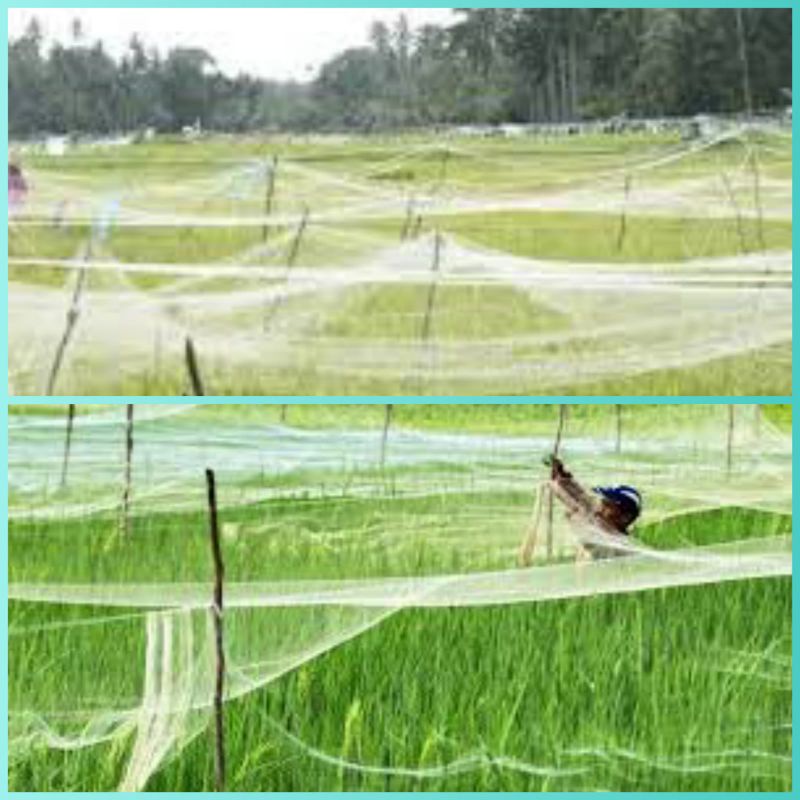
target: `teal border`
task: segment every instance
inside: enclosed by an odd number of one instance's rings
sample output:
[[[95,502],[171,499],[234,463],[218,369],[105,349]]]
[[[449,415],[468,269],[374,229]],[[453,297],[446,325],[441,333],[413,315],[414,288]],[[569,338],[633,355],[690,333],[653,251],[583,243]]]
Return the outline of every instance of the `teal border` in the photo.
[[[2,291],[5,301],[1,307],[3,340],[0,356],[4,377],[0,382],[0,441],[4,454],[0,487],[0,504],[3,514],[3,534],[0,538],[0,560],[4,566],[2,574],[2,613],[0,624],[3,644],[7,642],[8,618],[8,483],[7,435],[8,405],[36,405],[74,403],[121,404],[131,402],[145,404],[167,403],[224,404],[244,403],[322,405],[367,404],[510,404],[514,405],[567,403],[581,405],[613,403],[678,405],[685,404],[767,404],[790,403],[795,416],[799,408],[794,399],[799,369],[794,361],[792,367],[792,397],[627,397],[605,396],[579,397],[406,397],[228,397],[206,398],[154,397],[40,397],[10,398],[8,383],[8,265],[5,261]],[[691,0],[643,3],[628,3],[617,0],[586,0],[582,2],[559,2],[555,0],[542,0],[535,7],[550,8],[646,8],[650,7],[691,8],[795,8],[792,0],[761,3],[756,0]],[[0,645],[0,700],[3,723],[0,727],[0,796],[8,796],[8,696],[7,691],[8,659],[6,647]],[[395,8],[392,4],[378,2],[350,3],[308,2],[303,8]],[[463,2],[458,8],[489,8],[534,7],[533,4],[514,2]],[[159,8],[163,5],[145,1],[137,4],[82,2],[79,8],[109,8],[118,7]],[[793,590],[793,656],[795,661],[800,653],[796,632],[800,607],[797,590]],[[61,2],[4,4],[6,11],[10,8],[70,8],[78,6]],[[222,7],[220,3],[204,2],[188,3],[178,0],[169,4],[170,8]],[[286,5],[281,3],[239,2],[233,8],[278,8]],[[408,2],[403,8],[449,8],[451,4]],[[491,793],[438,793],[438,797],[458,799],[468,794],[473,797],[493,797]],[[3,80],[0,89],[6,120],[8,116],[8,80]],[[313,797],[318,793],[272,793],[277,798]],[[793,725],[798,712],[797,689],[800,683],[793,680]],[[792,28],[794,43],[800,35],[800,19],[793,13]],[[667,796],[715,797],[713,793],[662,793]],[[13,793],[14,798],[39,798],[52,793]],[[798,176],[797,147],[793,143],[793,179]],[[798,759],[793,757],[793,786],[798,784]],[[0,57],[3,74],[7,74],[7,49]],[[3,148],[8,149],[8,131],[5,125],[2,130]],[[800,434],[796,426],[793,430],[793,445],[796,452]],[[564,793],[556,796],[573,797],[592,797],[587,793]],[[793,83],[797,83],[800,67],[793,62]],[[1,21],[6,40],[8,35],[7,12]],[[2,227],[4,252],[8,244],[7,226]],[[2,193],[2,212],[7,216],[7,195]],[[780,793],[762,793],[762,797],[786,797]],[[647,793],[632,792],[625,796],[646,797]],[[117,793],[96,793],[100,797],[114,797]],[[359,793],[366,798],[381,796],[375,793]],[[793,545],[793,557],[798,555],[800,545]],[[175,793],[191,797],[206,793]],[[339,796],[347,793],[321,793],[327,796]],[[793,475],[793,490],[797,489],[798,480]],[[507,793],[511,796],[525,797],[524,793]],[[797,334],[797,325],[793,320],[793,337]],[[793,498],[793,514],[798,512]],[[800,204],[794,199],[793,210]]]

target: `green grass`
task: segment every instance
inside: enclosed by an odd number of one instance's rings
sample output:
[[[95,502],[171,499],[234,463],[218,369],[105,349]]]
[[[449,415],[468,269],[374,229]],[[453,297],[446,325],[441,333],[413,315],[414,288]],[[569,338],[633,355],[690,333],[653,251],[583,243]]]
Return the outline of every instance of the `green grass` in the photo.
[[[734,255],[745,249],[757,249],[758,222],[744,219],[741,223],[744,238],[743,243],[736,218],[705,219],[693,218],[686,219],[637,215],[626,219],[626,235],[620,237],[621,215],[589,213],[498,212],[442,218],[440,222],[443,229],[476,244],[523,257],[594,263],[650,263],[682,261],[694,258]],[[766,249],[791,249],[791,222],[764,221],[764,236]]]
[[[435,312],[431,317],[429,334],[439,340],[479,340],[497,335],[510,336],[538,331],[564,329],[569,323],[565,315],[536,302],[530,295],[510,287],[447,286],[436,289]],[[362,338],[368,337],[380,340],[417,340],[422,336],[430,286],[400,285],[393,287],[373,287],[357,289],[349,293],[344,303],[324,329],[325,333],[332,336]]]
[[[272,137],[210,138],[192,143],[166,139],[108,152],[78,151],[64,158],[30,157],[36,207],[46,221],[59,201],[70,199],[72,212],[93,216],[103,198],[117,196],[123,208],[162,216],[257,216],[263,212],[264,188],[252,177],[259,161],[280,155],[274,212],[296,216],[307,203],[312,219],[298,251],[299,268],[359,267],[400,244],[406,198],[432,196],[511,202],[507,211],[422,216],[421,233],[440,229],[464,245],[520,256],[567,262],[576,274],[598,262],[650,264],[791,247],[791,221],[767,217],[763,223],[763,244],[757,223],[745,216],[703,217],[703,206],[716,208],[721,201],[710,194],[724,168],[743,212],[752,211],[753,178],[742,143],[725,143],[679,160],[660,160],[683,147],[674,136],[648,135],[502,139],[441,139],[412,135],[335,139]],[[558,387],[512,377],[489,388],[477,369],[474,379],[448,379],[446,371],[421,381],[374,374],[342,374],[320,360],[314,337],[326,335],[346,340],[377,339],[405,347],[419,336],[428,286],[370,286],[290,297],[279,309],[276,331],[263,329],[263,306],[258,300],[225,313],[224,298],[233,291],[254,292],[271,285],[263,278],[198,278],[114,272],[91,276],[89,294],[139,293],[172,322],[174,309],[198,297],[197,309],[178,316],[193,331],[209,393],[282,395],[473,394],[650,394],[655,395],[788,394],[791,374],[790,343],[677,369],[660,368],[591,383],[575,378]],[[439,287],[431,327],[431,338],[466,348],[484,338],[518,339],[546,330],[591,330],[591,307],[533,294],[510,285]],[[272,229],[265,249],[260,227],[116,227],[95,252],[97,258],[137,263],[219,264],[221,273],[226,262],[273,266],[285,263],[296,226],[290,221]],[[106,332],[74,338],[57,390],[74,395],[180,394],[186,390],[181,341],[168,341],[160,367],[153,355],[156,345],[143,339],[150,326],[126,326],[109,357]],[[551,193],[592,190],[618,204],[625,174],[633,175],[631,202],[642,192],[685,188],[697,211],[681,206],[672,217],[640,212],[626,215],[624,236],[619,212],[587,213],[581,200],[571,211],[532,211],[512,208],[516,199],[547,201]],[[47,223],[10,228],[9,257],[70,260],[91,236],[85,223],[58,229]],[[765,204],[782,203],[791,181],[790,149],[782,138],[768,137],[759,159]],[[64,270],[45,265],[10,265],[11,294],[21,286],[51,289],[46,298],[60,318],[71,285]],[[37,329],[13,331],[10,355],[12,374],[52,355],[43,340],[35,354],[27,352]],[[303,345],[287,354],[271,342],[282,335]],[[541,353],[519,345],[513,357],[534,362]],[[586,342],[575,340],[562,354],[567,366]],[[466,356],[448,368],[463,371],[477,367]],[[397,210],[381,211],[386,194],[395,198]],[[15,380],[17,392],[39,391]],[[207,314],[199,302],[221,302]],[[125,369],[108,370],[110,357]],[[639,172],[637,165],[661,163]]]
[[[497,608],[406,611],[259,690],[227,705],[229,791],[447,790],[788,791],[791,785],[790,580],[767,580]],[[224,515],[243,524],[238,544],[227,542],[226,552],[232,580],[282,573],[324,575],[359,566],[377,573],[409,568],[412,546],[383,564],[356,534],[373,523],[390,524],[393,518],[455,513],[463,498],[433,501],[277,503]],[[154,580],[200,578],[208,573],[208,552],[200,515],[153,515],[136,522],[132,543],[103,547],[114,521],[11,527],[11,579],[124,580],[126,568]],[[120,620],[75,637],[54,631],[11,637],[11,706],[34,697],[39,708],[69,709],[72,697],[91,691],[99,706],[136,700],[143,641],[140,620]],[[112,789],[124,766],[129,746],[124,742],[71,752],[36,750],[10,764],[12,791]],[[786,531],[787,519],[761,513],[730,509],[684,517],[643,531],[664,545],[718,541],[748,529]],[[435,767],[474,754],[548,767],[585,770],[578,775],[544,778],[486,764],[464,774],[428,779],[365,773],[325,763],[307,747],[355,764],[405,768]],[[147,788],[156,791],[210,791],[213,779],[212,740],[208,730],[155,775]],[[280,630],[304,631],[309,611],[230,612],[229,628],[257,648]],[[12,602],[10,629],[104,613]],[[322,527],[343,531],[354,546],[340,550],[334,564],[302,543],[302,533]],[[417,551],[417,569],[435,554]],[[273,535],[253,532],[266,521]],[[523,498],[497,497],[505,502],[523,504]],[[115,647],[103,640],[113,630]],[[435,557],[428,566],[447,567]]]
[[[230,791],[490,791],[515,790],[788,791],[791,787],[791,579],[766,579],[496,607],[402,610],[371,629],[226,705]],[[315,465],[283,475],[249,473],[232,482],[220,472],[221,519],[228,585],[250,581],[436,575],[510,569],[530,517],[536,463],[502,462],[507,480],[489,489],[473,482],[486,468],[438,464],[435,453],[425,466],[331,472]],[[212,572],[202,485],[179,486],[174,500],[195,502],[187,511],[161,510],[135,487],[130,536],[120,537],[116,513],[35,521],[16,514],[9,524],[9,582],[48,584],[200,583],[210,590]],[[64,711],[134,708],[141,700],[145,641],[142,609],[88,607],[12,601],[9,606],[9,705],[12,712],[22,709],[54,714],[67,733],[81,733]],[[372,619],[364,610],[334,608],[229,609],[225,622],[232,665],[292,656],[326,635]],[[9,774],[11,791],[105,791],[116,787],[130,755],[131,736],[71,752],[42,748],[12,752]],[[723,507],[652,521],[666,500],[652,491],[637,538],[661,549],[791,534],[791,516],[748,508]],[[557,406],[396,405],[394,428],[553,436]],[[657,431],[659,441],[693,421],[700,445],[724,434],[725,408],[623,406],[624,443]],[[187,433],[215,430],[229,442],[281,420],[280,406],[211,406],[169,419],[164,442],[184,441]],[[211,729],[206,729],[156,772],[146,788],[155,791],[196,791],[213,788]],[[289,406],[285,421],[298,428],[338,426],[380,432],[383,406]],[[565,442],[588,435],[601,442],[614,434],[617,416],[609,406],[570,406]],[[102,502],[106,476],[98,476],[97,488],[53,489],[21,499],[39,510],[62,501]],[[430,777],[385,774],[381,769],[437,768],[466,757],[478,760],[473,770]],[[761,415],[785,433],[791,430],[791,407],[767,405]],[[13,414],[64,415],[64,406],[12,406]],[[749,407],[736,410],[736,430],[747,439],[754,424]],[[549,777],[508,768],[508,760],[558,771]],[[625,452],[642,469],[661,466],[657,456]],[[272,499],[237,505],[252,488],[272,492]],[[196,632],[206,630],[204,612],[195,612]],[[34,443],[51,434],[39,428],[28,434]],[[402,492],[416,486],[425,494],[409,497]],[[92,430],[76,428],[78,442]]]

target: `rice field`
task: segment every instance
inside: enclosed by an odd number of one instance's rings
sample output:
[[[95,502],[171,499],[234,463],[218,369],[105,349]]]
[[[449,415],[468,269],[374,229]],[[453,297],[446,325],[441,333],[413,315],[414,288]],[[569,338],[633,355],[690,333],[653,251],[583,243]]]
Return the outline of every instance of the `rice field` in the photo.
[[[9,434],[9,628],[10,788],[14,791],[110,790],[193,791],[214,789],[214,744],[210,697],[213,661],[208,638],[212,572],[202,468],[216,469],[226,578],[227,701],[224,705],[228,791],[789,791],[791,787],[791,415],[786,406],[703,406],[569,407],[560,454],[585,483],[631,482],[642,490],[646,506],[629,555],[609,562],[575,563],[575,526],[555,512],[551,550],[541,543],[532,568],[518,569],[515,553],[527,529],[560,412],[549,406],[396,406],[385,438],[382,406],[135,408],[129,528],[120,528],[125,452],[124,407],[77,407],[66,482],[62,482],[65,408],[12,406]]]
[[[13,394],[132,395],[193,394],[184,355],[187,337],[193,341],[206,395],[470,395],[507,394],[779,395],[789,392],[791,368],[791,134],[776,127],[759,131],[729,130],[711,139],[684,143],[674,133],[485,139],[462,136],[326,137],[166,139],[116,148],[78,146],[61,158],[25,152],[20,157],[31,187],[27,201],[9,220],[10,371]],[[65,335],[67,311],[74,299],[79,316]]]

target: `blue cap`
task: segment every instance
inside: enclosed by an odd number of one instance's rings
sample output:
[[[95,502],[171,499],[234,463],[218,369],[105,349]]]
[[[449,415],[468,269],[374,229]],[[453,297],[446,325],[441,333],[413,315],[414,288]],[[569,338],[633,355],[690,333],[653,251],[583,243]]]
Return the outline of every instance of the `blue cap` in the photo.
[[[627,485],[620,485],[612,487],[594,487],[593,491],[605,498],[631,511],[637,518],[641,511],[641,495],[634,487]]]

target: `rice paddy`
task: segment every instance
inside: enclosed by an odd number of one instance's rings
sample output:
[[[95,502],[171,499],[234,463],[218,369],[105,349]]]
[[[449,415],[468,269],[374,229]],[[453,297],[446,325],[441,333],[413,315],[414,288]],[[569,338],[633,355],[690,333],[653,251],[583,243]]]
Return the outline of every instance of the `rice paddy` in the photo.
[[[629,482],[641,489],[646,504],[629,556],[604,562],[575,563],[575,526],[556,510],[551,545],[541,539],[532,568],[515,566],[560,412],[553,406],[397,406],[385,407],[135,406],[129,526],[120,525],[125,461],[125,407],[78,407],[64,481],[64,406],[12,407],[9,435],[9,629],[10,787],[13,791],[137,789],[189,792],[214,789],[214,745],[211,705],[214,660],[208,637],[212,574],[203,468],[216,469],[225,567],[226,733],[228,791],[625,791],[787,791],[791,789],[791,418],[787,406],[577,406],[568,408],[560,454],[585,484]]]
[[[675,133],[487,138],[464,136],[322,137],[166,139],[114,148],[77,146],[59,158],[30,152],[21,156],[31,188],[25,204],[9,221],[10,374],[13,394],[148,395],[193,393],[184,357],[187,337],[194,342],[206,395],[347,395],[609,394],[688,395],[787,394],[791,376],[791,134],[775,126],[758,130],[729,129],[707,140],[681,141]],[[73,296],[79,312],[58,370],[53,366]]]

